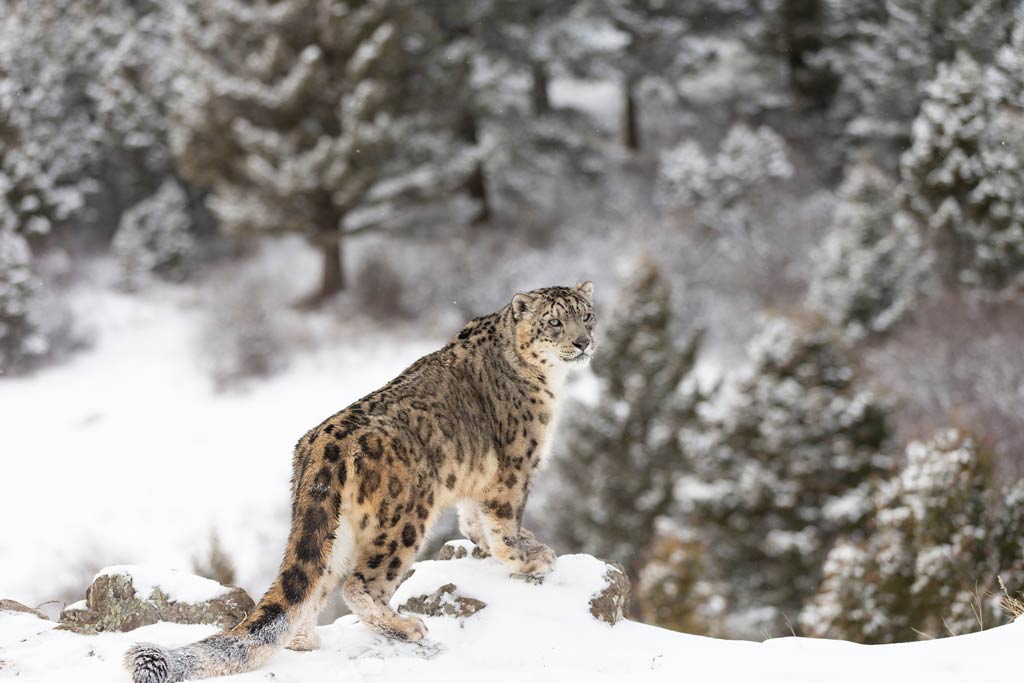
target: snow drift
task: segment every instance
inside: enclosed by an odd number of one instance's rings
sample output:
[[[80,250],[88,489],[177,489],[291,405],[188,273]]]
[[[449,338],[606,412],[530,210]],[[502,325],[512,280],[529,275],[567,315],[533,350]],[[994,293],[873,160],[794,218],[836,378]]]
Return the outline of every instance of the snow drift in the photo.
[[[485,604],[468,616],[427,616],[428,638],[418,643],[401,643],[369,632],[351,615],[318,629],[323,646],[316,652],[281,651],[259,671],[220,679],[226,682],[372,681],[469,682],[535,679],[569,681],[784,681],[788,683],[832,681],[992,681],[1003,680],[1024,634],[1024,624],[1019,622],[984,632],[941,640],[884,646],[864,646],[838,641],[786,638],[763,642],[727,641],[681,634],[624,620],[612,626],[591,614],[594,597],[609,586],[608,565],[587,555],[560,556],[557,568],[541,582],[511,575],[494,560],[455,552],[456,560],[419,562],[392,601],[396,607],[453,583],[455,588],[440,592],[442,601],[465,598]],[[174,648],[216,632],[217,626],[158,623],[125,633],[78,634],[54,629],[58,625],[31,613],[0,611],[0,681],[106,683],[129,680],[119,661],[130,644],[144,639]]]

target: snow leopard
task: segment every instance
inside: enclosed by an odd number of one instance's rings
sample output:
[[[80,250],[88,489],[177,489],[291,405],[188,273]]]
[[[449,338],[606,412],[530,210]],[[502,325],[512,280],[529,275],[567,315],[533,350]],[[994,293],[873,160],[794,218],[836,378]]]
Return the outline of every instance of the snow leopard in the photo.
[[[457,506],[460,532],[515,573],[542,575],[553,569],[557,555],[521,525],[533,477],[549,451],[567,372],[588,362],[595,348],[593,285],[589,281],[570,287],[549,287],[517,294],[499,311],[469,321],[443,348],[416,361],[396,378],[308,431],[294,448],[291,487],[291,526],[278,576],[252,612],[234,628],[173,650],[149,643],[135,644],[123,658],[134,683],[166,683],[254,671],[279,649],[312,650],[319,646],[315,626],[318,615],[339,584],[346,604],[366,627],[396,639],[415,642],[428,632],[420,618],[395,611],[388,602],[412,564],[429,529],[446,507]]]

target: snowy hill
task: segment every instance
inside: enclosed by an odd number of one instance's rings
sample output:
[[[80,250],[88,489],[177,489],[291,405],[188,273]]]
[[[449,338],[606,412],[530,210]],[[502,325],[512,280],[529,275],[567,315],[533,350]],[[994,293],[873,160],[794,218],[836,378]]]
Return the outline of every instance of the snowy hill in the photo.
[[[429,636],[419,643],[400,643],[369,632],[350,615],[318,629],[322,649],[312,653],[282,651],[256,672],[219,679],[227,682],[382,681],[461,682],[543,680],[580,681],[784,681],[788,683],[834,681],[926,681],[930,683],[1004,681],[1024,633],[1024,623],[1017,623],[980,633],[942,640],[885,646],[863,646],[837,641],[785,638],[759,643],[721,640],[681,634],[628,621],[610,625],[593,617],[589,602],[606,584],[606,564],[584,555],[560,556],[557,569],[540,584],[511,576],[495,560],[472,558],[419,562],[392,602],[398,606],[417,596],[435,593],[441,585],[455,584],[454,595],[482,601],[486,606],[466,618],[444,616],[426,617]],[[119,661],[127,646],[141,640],[176,647],[216,632],[215,626],[158,623],[128,632],[86,636],[54,629],[58,625],[28,613],[0,612],[0,680],[90,683],[128,681]]]

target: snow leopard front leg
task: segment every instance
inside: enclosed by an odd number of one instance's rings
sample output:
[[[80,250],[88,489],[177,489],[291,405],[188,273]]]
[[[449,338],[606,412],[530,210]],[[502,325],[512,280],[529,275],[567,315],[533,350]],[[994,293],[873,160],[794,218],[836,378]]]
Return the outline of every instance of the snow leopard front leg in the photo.
[[[477,527],[482,531],[481,536],[486,544],[484,548],[514,572],[524,574],[546,574],[554,568],[556,560],[554,551],[537,540],[534,534],[521,526],[529,485],[511,486],[500,485],[493,488],[488,497],[476,506],[477,520],[478,525],[470,525],[471,534]]]
[[[458,510],[459,530],[465,538],[469,540],[485,553],[490,554],[490,548],[484,530],[484,519],[479,505],[476,501],[469,500],[458,503]]]

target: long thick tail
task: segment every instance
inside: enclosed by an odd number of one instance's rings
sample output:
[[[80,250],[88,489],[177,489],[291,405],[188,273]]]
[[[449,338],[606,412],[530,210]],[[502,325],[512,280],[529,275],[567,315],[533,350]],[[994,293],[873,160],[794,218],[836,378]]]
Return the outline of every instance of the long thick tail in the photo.
[[[125,653],[124,664],[131,674],[134,683],[169,683],[245,672],[258,668],[275,652],[285,645],[293,629],[298,605],[286,610],[275,600],[272,588],[250,615],[233,629],[219,633],[190,645],[174,649],[170,649],[149,643],[140,643],[133,646]]]

